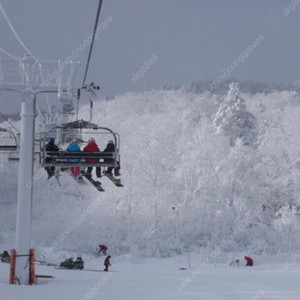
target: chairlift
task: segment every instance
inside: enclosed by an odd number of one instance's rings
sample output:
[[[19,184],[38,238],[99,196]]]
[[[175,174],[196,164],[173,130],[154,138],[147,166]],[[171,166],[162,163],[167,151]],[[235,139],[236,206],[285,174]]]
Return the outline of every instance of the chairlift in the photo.
[[[9,143],[1,144],[0,147],[0,152],[5,153],[9,153],[9,157],[8,159],[12,161],[15,160],[19,160],[18,156],[19,155],[15,156],[19,149],[19,145],[18,140],[16,136],[13,131],[9,130],[10,129],[2,128],[0,126],[0,132],[4,132],[9,133],[9,136],[7,136],[1,137],[2,141],[4,139],[11,141]]]
[[[51,166],[64,168],[69,167],[78,167],[82,168],[91,167],[110,167],[117,168],[120,164],[120,156],[119,152],[120,148],[120,138],[119,134],[106,127],[101,127],[93,123],[82,120],[71,122],[57,126],[46,132],[40,133],[40,163],[42,166],[46,166],[46,161],[52,160]],[[99,139],[95,138],[99,146],[100,137],[103,141],[103,136],[110,136],[105,140],[113,140],[115,145],[115,152],[109,152],[69,152],[65,150],[61,150],[57,152],[46,152],[46,145],[51,137],[53,137],[53,131],[59,129],[60,133],[63,138],[63,140],[59,142],[58,146],[61,148],[67,148],[68,143],[75,139],[79,145],[88,142],[84,142],[91,136],[100,135]],[[85,161],[90,158],[98,158],[100,162],[93,163]],[[68,160],[76,158],[80,161],[74,162]],[[104,161],[107,158],[111,158],[110,162]],[[102,148],[100,144],[100,150]]]

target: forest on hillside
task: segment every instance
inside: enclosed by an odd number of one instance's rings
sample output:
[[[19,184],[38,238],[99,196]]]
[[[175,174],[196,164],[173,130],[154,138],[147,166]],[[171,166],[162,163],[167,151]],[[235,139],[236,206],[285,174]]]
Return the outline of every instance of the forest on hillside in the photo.
[[[168,256],[180,251],[194,250],[202,248],[218,249],[223,252],[248,251],[258,254],[263,253],[293,252],[299,250],[300,208],[300,155],[300,104],[300,98],[297,92],[287,90],[252,93],[241,91],[239,83],[231,83],[226,92],[218,95],[208,91],[194,91],[184,88],[147,91],[142,93],[129,93],[109,99],[99,99],[95,102],[93,123],[116,130],[121,135],[121,177],[125,187],[117,190],[109,181],[102,180],[107,192],[101,194],[90,185],[80,186],[67,174],[62,175],[62,186],[58,187],[55,181],[47,181],[47,175],[35,159],[35,175],[38,179],[34,184],[33,206],[32,239],[40,254],[46,248],[86,252],[93,251],[100,241],[109,244],[114,253],[138,252],[142,255],[153,256]],[[18,163],[8,161],[6,155],[0,155],[1,219],[0,244],[13,248],[15,230]],[[80,118],[89,119],[89,109],[87,105],[80,108]],[[99,148],[104,148],[106,140],[98,140]],[[61,234],[70,227],[74,228],[61,239]],[[20,121],[10,120],[18,128]],[[9,126],[4,121],[0,126]]]

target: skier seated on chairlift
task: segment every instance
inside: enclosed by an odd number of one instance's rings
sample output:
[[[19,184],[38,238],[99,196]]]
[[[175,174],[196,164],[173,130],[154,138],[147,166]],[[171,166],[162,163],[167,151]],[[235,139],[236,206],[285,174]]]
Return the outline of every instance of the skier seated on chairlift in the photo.
[[[45,161],[46,163],[45,170],[47,171],[48,175],[48,179],[55,175],[55,167],[53,166],[53,162],[54,164],[56,159],[55,157],[47,157]],[[45,151],[48,152],[55,152],[59,151],[59,149],[55,143],[55,139],[52,137],[51,137],[45,147]]]
[[[115,152],[115,146],[113,141],[111,140],[109,140],[107,145],[103,152]],[[114,171],[114,175],[116,176],[120,176],[121,174],[119,173],[120,169],[119,161],[118,163],[117,161],[117,166]],[[113,167],[108,167],[105,173],[105,175],[109,175],[112,176],[112,173]],[[104,158],[104,162],[107,163],[114,163],[114,159],[112,158]]]
[[[106,252],[108,248],[106,245],[101,244],[100,243],[98,252],[99,254],[104,253],[102,254],[106,255]]]
[[[96,143],[94,138],[90,138],[88,144],[84,147],[83,151],[86,152],[100,152],[100,150],[97,144]],[[97,158],[85,158],[86,162],[91,163],[95,163],[95,164],[99,162],[99,159]],[[98,178],[102,177],[101,172],[101,167],[97,166],[96,169],[96,174],[97,178]],[[93,177],[92,176],[92,171],[93,167],[91,166],[87,168],[87,173],[86,171],[87,176]]]
[[[244,259],[245,259],[247,263],[246,262],[246,266],[253,266],[254,262],[252,258],[247,256],[245,256]]]
[[[71,143],[69,144],[67,148],[67,152],[81,152],[81,150],[79,146],[76,141],[76,139],[73,139]],[[76,178],[77,178],[78,181],[82,181],[83,180],[81,175],[80,174],[80,167],[76,166],[71,166],[70,169],[71,174]],[[80,162],[80,158],[69,158],[67,159],[69,162],[73,162],[75,163]]]

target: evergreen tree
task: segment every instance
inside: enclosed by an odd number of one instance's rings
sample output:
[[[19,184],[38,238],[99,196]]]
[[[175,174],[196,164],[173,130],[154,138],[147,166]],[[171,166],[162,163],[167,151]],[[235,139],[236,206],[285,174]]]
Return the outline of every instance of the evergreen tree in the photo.
[[[246,145],[252,144],[255,140],[256,134],[255,117],[251,113],[247,111],[244,99],[239,96],[239,87],[238,83],[230,83],[230,89],[225,99],[222,103],[217,113],[213,123],[214,127],[218,133],[223,133],[227,136],[229,136],[230,142],[230,146],[234,146],[237,140],[237,139],[241,139],[242,143]]]

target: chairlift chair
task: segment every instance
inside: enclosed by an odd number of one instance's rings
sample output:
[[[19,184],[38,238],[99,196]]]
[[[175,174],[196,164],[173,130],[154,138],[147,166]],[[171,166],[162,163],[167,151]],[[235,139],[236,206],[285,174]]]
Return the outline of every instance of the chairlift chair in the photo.
[[[51,166],[64,168],[69,167],[78,167],[82,168],[91,167],[111,167],[115,168],[119,166],[120,162],[120,157],[119,153],[120,145],[120,139],[119,134],[106,127],[101,127],[93,123],[82,120],[78,120],[55,127],[48,131],[40,134],[40,163],[42,166],[46,166],[46,161],[52,160]],[[107,135],[110,137],[105,140],[106,144],[108,140],[113,140],[115,145],[115,152],[69,152],[65,150],[61,150],[57,152],[47,152],[45,149],[53,130],[58,128],[61,130],[61,134],[64,135],[67,140],[62,141],[61,145],[57,145],[66,148],[68,143],[73,137],[77,140],[79,144],[84,143],[85,138],[97,135]],[[98,158],[100,162],[93,163],[85,161],[90,158]],[[73,158],[79,158],[78,162],[68,161]],[[104,161],[105,158],[111,158],[111,162]],[[80,135],[78,135],[78,130],[80,130]],[[99,143],[100,139],[95,139]],[[102,148],[100,144],[100,151]]]
[[[11,130],[5,128],[1,128],[0,126],[0,132],[4,132],[9,133],[9,136],[7,136],[1,137],[2,141],[4,139],[11,141],[9,143],[1,144],[0,147],[0,151],[3,153],[9,153],[9,160],[19,160],[18,155],[15,154],[17,154],[19,149],[19,145],[18,140],[16,136]]]

